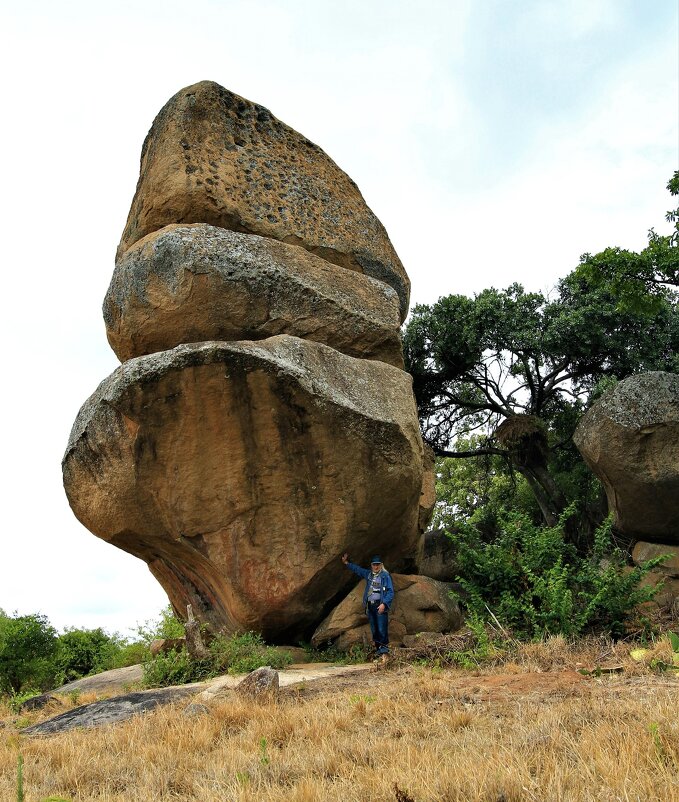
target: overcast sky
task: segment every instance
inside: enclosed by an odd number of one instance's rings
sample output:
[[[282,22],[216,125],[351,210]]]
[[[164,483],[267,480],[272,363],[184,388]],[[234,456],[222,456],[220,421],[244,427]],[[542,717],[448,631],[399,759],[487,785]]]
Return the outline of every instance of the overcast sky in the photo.
[[[448,293],[472,293],[518,281],[531,289],[546,289],[576,266],[580,255],[612,245],[641,249],[650,226],[665,230],[664,213],[672,204],[664,186],[678,165],[678,29],[676,0],[418,0],[185,1],[1,0],[0,67],[2,78],[2,260],[4,365],[1,404],[3,432],[2,523],[0,546],[0,609],[45,613],[56,626],[99,626],[123,632],[158,613],[168,600],[143,563],[88,534],[71,513],[62,487],[60,463],[71,426],[81,404],[119,363],[107,344],[100,307],[113,270],[115,252],[135,188],[142,142],[158,109],[181,87],[209,78],[262,105],[321,146],[357,182],[371,208],[383,222],[412,280],[412,302],[431,302]]]

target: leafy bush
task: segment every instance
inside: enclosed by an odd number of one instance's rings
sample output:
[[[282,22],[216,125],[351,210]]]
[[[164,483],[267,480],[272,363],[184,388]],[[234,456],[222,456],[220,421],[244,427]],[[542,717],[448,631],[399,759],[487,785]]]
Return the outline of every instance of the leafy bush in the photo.
[[[90,629],[69,628],[59,636],[55,660],[57,672],[57,683],[62,684],[87,675],[108,670],[117,666],[120,653],[124,643],[117,635],[109,635],[102,628]]]
[[[198,681],[225,673],[237,674],[249,672],[259,667],[267,665],[277,669],[283,668],[291,663],[292,659],[290,654],[266,645],[258,633],[248,632],[229,636],[216,636],[209,645],[209,656],[203,660],[193,660],[186,650],[173,650],[167,653],[162,653],[144,663],[144,684],[148,687],[160,687]]]
[[[633,568],[626,567],[626,555],[613,544],[610,518],[596,530],[593,549],[583,558],[564,538],[563,524],[573,512],[567,509],[556,527],[537,527],[525,514],[503,512],[500,521],[499,534],[493,542],[484,542],[474,526],[464,526],[449,535],[455,544],[460,572],[458,579],[467,597],[464,601],[472,615],[486,621],[494,615],[500,623],[518,635],[536,637],[552,634],[575,635],[596,629],[611,632],[615,637],[623,634],[626,620],[636,606],[652,599],[658,589],[638,586],[644,575],[665,558],[659,558]]]
[[[140,641],[148,646],[153,640],[160,639],[175,639],[184,637],[185,631],[183,622],[175,615],[171,605],[169,605],[162,609],[157,620],[150,619],[142,624],[137,624],[136,631]]]
[[[9,616],[0,610],[0,692],[15,694],[27,688],[44,690],[48,688],[54,678],[55,668],[53,659],[57,649],[57,634],[45,615],[38,614],[20,615]]]
[[[266,645],[260,634],[250,632],[229,637],[218,636],[214,639],[209,647],[213,663],[218,674],[225,671],[232,674],[247,673],[259,667],[267,665],[275,669],[283,668],[292,662],[291,655]]]

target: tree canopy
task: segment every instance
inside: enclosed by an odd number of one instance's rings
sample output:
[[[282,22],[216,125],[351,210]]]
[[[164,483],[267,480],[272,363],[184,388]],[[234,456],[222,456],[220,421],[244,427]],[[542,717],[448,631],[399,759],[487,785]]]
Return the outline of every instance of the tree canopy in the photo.
[[[570,440],[583,410],[611,383],[642,370],[678,371],[679,317],[672,297],[666,293],[657,296],[653,305],[621,308],[612,288],[576,271],[560,281],[552,294],[529,292],[516,283],[503,290],[487,289],[472,298],[452,294],[431,305],[418,305],[404,331],[405,364],[412,375],[424,438],[439,456],[460,457],[500,455],[527,479],[548,525],[554,525],[569,501],[588,492],[581,486],[568,488],[573,480],[559,481],[558,472],[570,472],[582,464]],[[474,447],[460,447],[461,438],[476,436]]]
[[[577,273],[596,285],[608,288],[617,298],[618,308],[653,312],[661,307],[668,294],[679,286],[679,207],[666,212],[666,221],[674,224],[674,229],[669,235],[658,234],[652,227],[648,233],[648,246],[638,253],[616,247],[610,247],[595,255],[587,253],[582,256]],[[667,188],[673,197],[679,196],[679,171],[676,171],[668,183]]]

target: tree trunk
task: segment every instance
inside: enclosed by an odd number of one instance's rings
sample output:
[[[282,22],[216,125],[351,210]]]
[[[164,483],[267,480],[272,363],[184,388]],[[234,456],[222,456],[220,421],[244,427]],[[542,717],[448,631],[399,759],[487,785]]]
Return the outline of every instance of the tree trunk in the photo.
[[[200,626],[194,617],[191,605],[187,605],[187,619],[185,626],[186,648],[191,658],[195,660],[202,660],[207,659],[211,654],[203,642],[200,631]]]

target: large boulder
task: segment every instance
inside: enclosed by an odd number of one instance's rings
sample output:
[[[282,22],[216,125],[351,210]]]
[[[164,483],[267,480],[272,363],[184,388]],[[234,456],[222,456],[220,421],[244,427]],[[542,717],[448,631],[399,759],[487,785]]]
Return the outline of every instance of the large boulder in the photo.
[[[584,459],[604,485],[616,528],[631,537],[679,544],[679,376],[663,372],[649,372],[626,378],[600,398],[582,418],[575,432],[574,440]]]
[[[104,314],[109,342],[121,361],[137,356],[173,348],[179,344],[212,340],[258,340],[280,334],[289,334],[327,344],[351,356],[377,359],[404,368],[399,331],[399,299],[392,287],[365,275],[333,265],[302,248],[255,235],[238,233],[206,224],[170,225],[145,237],[130,248],[118,262],[104,302]]]
[[[139,181],[116,257],[120,258],[136,241],[169,224],[202,222],[236,231],[250,233],[301,246],[336,265],[364,273],[391,285],[399,294],[402,321],[408,312],[409,279],[382,225],[368,207],[355,183],[316,145],[274,117],[267,109],[241,97],[213,82],[204,81],[182,89],[169,100],[156,117],[142,149]]]
[[[385,363],[352,358],[324,345],[283,335],[258,342],[203,342],[129,360],[104,381],[83,407],[76,419],[63,462],[64,485],[74,513],[91,532],[146,561],[178,611],[191,604],[198,619],[218,631],[257,630],[270,640],[284,642],[303,637],[348,590],[353,579],[338,558],[347,549],[357,553],[377,551],[397,570],[413,565],[419,541],[418,508],[423,481],[422,446],[410,375]]]
[[[392,574],[395,596],[389,616],[389,635],[392,646],[402,644],[406,636],[424,632],[445,633],[455,631],[463,625],[463,618],[458,603],[450,595],[450,585],[424,576]],[[318,627],[312,637],[312,644],[316,646],[333,645],[340,649],[345,650],[358,643],[372,643],[372,638],[362,602],[365,583],[362,579],[349,594],[326,618]]]
[[[456,554],[453,542],[442,528],[425,532],[423,539],[422,551],[418,561],[418,573],[443,582],[453,582],[459,573],[459,569],[456,562]]]

